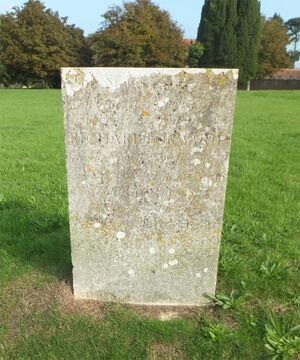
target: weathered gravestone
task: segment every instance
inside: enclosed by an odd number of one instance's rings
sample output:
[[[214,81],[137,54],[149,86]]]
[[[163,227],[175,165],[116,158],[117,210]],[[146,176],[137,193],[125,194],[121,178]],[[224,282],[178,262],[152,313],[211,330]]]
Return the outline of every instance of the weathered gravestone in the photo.
[[[70,217],[74,291],[75,297],[154,305],[201,305],[207,302],[202,294],[215,292],[219,251],[235,98],[238,74],[236,70],[170,69],[112,68],[63,68],[62,74]]]

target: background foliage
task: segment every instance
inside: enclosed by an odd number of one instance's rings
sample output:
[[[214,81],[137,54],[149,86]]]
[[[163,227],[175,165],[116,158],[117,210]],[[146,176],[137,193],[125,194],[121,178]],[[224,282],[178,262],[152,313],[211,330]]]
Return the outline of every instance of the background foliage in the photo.
[[[32,87],[60,87],[60,68],[64,66],[123,66],[146,67],[201,67],[240,68],[240,83],[244,84],[254,78],[270,77],[277,70],[283,67],[291,67],[299,60],[300,54],[297,47],[300,39],[300,18],[296,17],[285,22],[278,13],[271,20],[260,16],[260,5],[258,0],[205,0],[198,32],[197,40],[184,40],[182,30],[167,11],[162,10],[151,0],[142,0],[126,1],[122,7],[113,6],[103,15],[104,19],[100,29],[86,38],[82,30],[74,25],[69,25],[66,17],[60,17],[58,13],[46,8],[40,0],[29,0],[20,8],[15,8],[9,13],[0,15],[0,86],[13,84],[20,87],[24,85]],[[288,51],[288,45],[293,48]]]
[[[178,67],[184,65],[187,55],[186,49],[183,42],[183,32],[175,22],[170,17],[169,13],[161,10],[149,0],[138,0],[134,2],[125,2],[122,8],[117,6],[113,7],[103,15],[105,20],[100,30],[90,37],[90,43],[92,48],[95,52],[99,63],[103,66],[124,66],[147,67],[165,66],[168,67]]]
[[[21,8],[16,8],[10,13],[1,16],[0,25],[1,63],[5,67],[11,81],[28,84],[33,82],[40,81],[45,85],[58,85],[60,68],[66,66],[81,66],[88,65],[91,60],[91,53],[88,47],[82,30],[72,25],[67,25],[67,18],[60,18],[58,14],[47,8],[39,1],[30,0]]]
[[[258,57],[258,68],[257,77],[262,79],[270,76],[278,69],[291,67],[292,63],[291,59],[287,51],[287,46],[289,42],[289,37],[287,33],[287,28],[280,18],[279,18],[275,17],[268,19],[263,18],[263,25],[261,42]]]

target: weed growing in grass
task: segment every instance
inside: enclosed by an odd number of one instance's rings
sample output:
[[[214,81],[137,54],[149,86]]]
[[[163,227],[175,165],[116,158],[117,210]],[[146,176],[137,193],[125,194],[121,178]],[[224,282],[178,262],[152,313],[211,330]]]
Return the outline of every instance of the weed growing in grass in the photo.
[[[296,296],[292,298],[291,302],[292,306],[299,307],[300,307],[300,296]]]
[[[269,323],[265,325],[266,337],[266,342],[265,346],[269,351],[272,356],[272,360],[288,360],[293,359],[295,355],[300,353],[300,325],[295,326],[291,320],[286,320],[282,317],[275,317],[275,315],[271,314]]]
[[[247,294],[240,295],[234,290],[232,291],[231,291],[230,295],[221,294],[217,294],[213,296],[206,294],[205,293],[205,297],[211,300],[215,306],[221,307],[222,308],[226,310],[229,309],[237,309],[241,307],[246,301],[246,300],[249,296],[248,292]]]
[[[264,277],[279,280],[283,279],[287,277],[288,269],[288,268],[283,262],[278,259],[274,260],[269,257],[261,264],[260,268],[260,272]]]
[[[233,335],[233,332],[232,332],[220,324],[214,324],[206,323],[203,328],[204,336],[205,337],[213,341],[214,342],[219,342],[223,340],[225,338]]]

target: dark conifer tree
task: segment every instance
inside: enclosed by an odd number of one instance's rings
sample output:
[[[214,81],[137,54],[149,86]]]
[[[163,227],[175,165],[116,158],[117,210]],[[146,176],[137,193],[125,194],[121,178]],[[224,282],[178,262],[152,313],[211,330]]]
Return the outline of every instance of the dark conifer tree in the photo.
[[[217,65],[216,60],[217,55],[219,52],[219,48],[221,39],[221,35],[226,21],[226,6],[227,0],[206,0],[204,5],[202,11],[201,21],[199,26],[197,40],[204,45],[204,53],[200,61],[199,65],[212,67]]]
[[[260,11],[260,3],[256,0],[238,0],[237,5],[238,21],[236,35],[237,33],[237,52],[238,68],[240,69],[239,80],[242,83],[246,83],[255,77],[257,70],[258,54],[261,38],[261,31],[262,21]]]
[[[202,15],[199,27],[197,40],[203,44],[204,48],[204,53],[200,61],[200,66],[223,67],[227,67],[231,68],[238,67],[240,70],[240,82],[245,83],[256,76],[257,64],[257,58],[260,42],[261,25],[260,4],[258,0],[206,0],[202,10]]]
[[[238,20],[237,15],[237,0],[227,0],[226,17],[226,21],[220,37],[220,43],[218,51],[216,58],[217,65],[222,66],[231,67],[233,68],[237,66],[237,42],[236,29]]]

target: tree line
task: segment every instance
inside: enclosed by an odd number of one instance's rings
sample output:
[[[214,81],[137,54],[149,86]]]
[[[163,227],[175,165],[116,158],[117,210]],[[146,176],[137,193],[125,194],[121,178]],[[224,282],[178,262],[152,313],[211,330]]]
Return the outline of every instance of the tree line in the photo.
[[[271,19],[261,16],[259,0],[206,0],[202,10],[202,14],[198,32],[197,41],[203,44],[204,50],[203,56],[199,57],[198,66],[223,66],[240,69],[239,80],[241,83],[245,83],[254,78],[264,78],[272,75],[273,72],[280,68],[293,67],[300,54],[297,50],[297,44],[299,40],[300,32],[300,18],[291,19],[286,24],[280,16],[276,13]],[[294,49],[290,52],[286,51],[289,43],[294,43]]]
[[[99,30],[85,38],[83,30],[73,25],[69,25],[66,17],[60,17],[58,13],[46,8],[40,0],[28,0],[21,8],[15,7],[11,12],[0,15],[0,83],[7,85],[17,83],[29,86],[48,87],[58,87],[60,82],[60,68],[66,66],[124,66],[147,67],[228,67],[240,69],[240,82],[244,83],[256,77],[263,78],[270,75],[278,68],[293,66],[300,56],[297,46],[300,36],[300,18],[292,19],[285,23],[277,13],[271,18],[263,18],[260,13],[260,4],[258,0],[206,0],[202,11],[197,40],[188,46],[183,40],[183,31],[167,12],[162,10],[150,0],[136,0],[132,2],[125,2],[122,7],[113,6],[103,16],[104,20]],[[287,52],[287,45],[293,43],[292,51]]]

